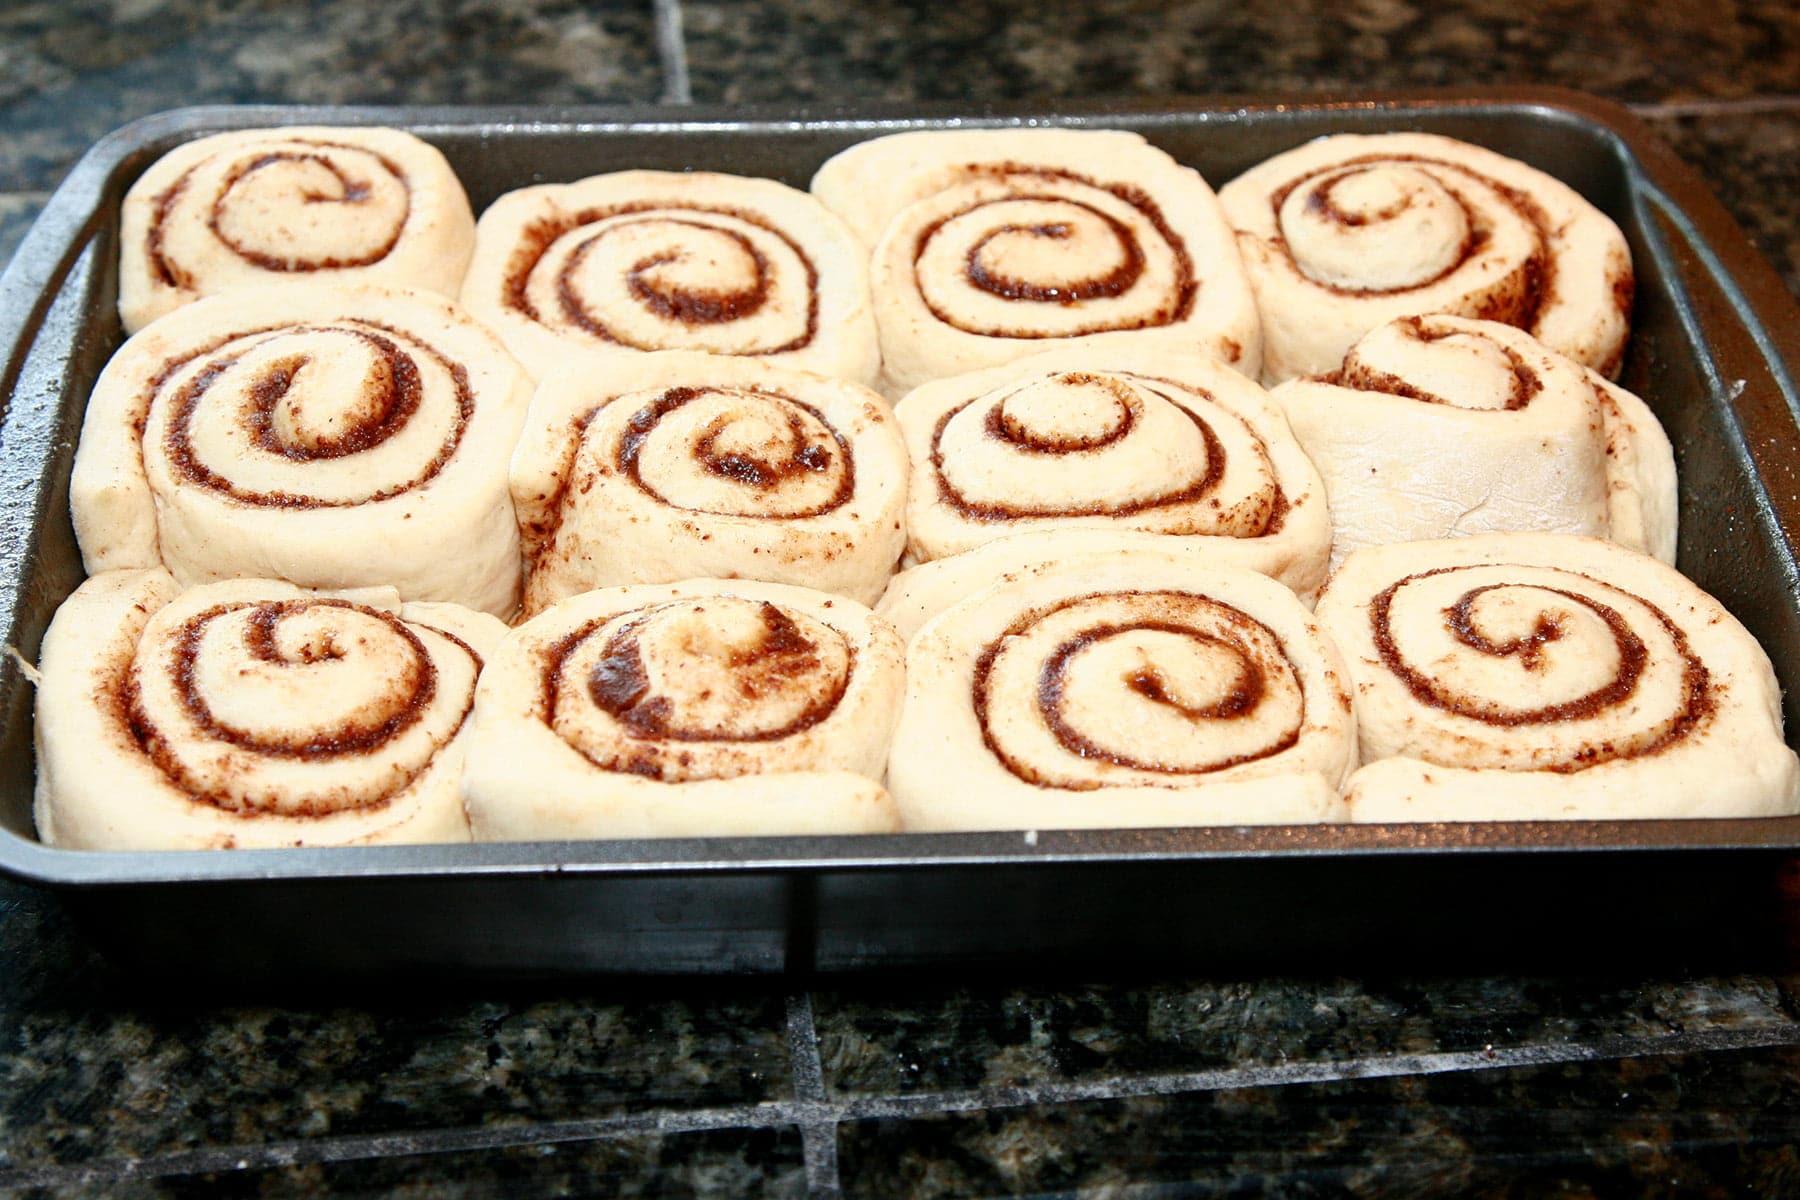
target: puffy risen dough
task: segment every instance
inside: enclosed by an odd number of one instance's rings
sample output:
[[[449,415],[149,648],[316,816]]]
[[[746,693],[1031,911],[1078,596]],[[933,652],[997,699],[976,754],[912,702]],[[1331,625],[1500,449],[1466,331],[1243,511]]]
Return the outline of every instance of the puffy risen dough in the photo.
[[[871,276],[885,368],[884,390],[894,395],[928,381],[1014,360],[1058,341],[1122,348],[1150,333],[1170,332],[1254,378],[1260,363],[1260,326],[1242,262],[1217,199],[1201,176],[1130,132],[1056,129],[916,131],[861,142],[828,160],[814,177],[812,191],[873,249]]]
[[[636,357],[600,374],[570,371],[547,380],[539,387],[511,468],[511,486],[527,557],[526,612],[531,613],[588,588],[709,576],[765,579],[845,594],[867,605],[877,599],[903,549],[907,453],[892,415],[881,397],[855,384],[742,359],[670,352]]]
[[[1343,819],[1337,788],[1355,765],[1355,728],[1346,675],[1337,653],[1290,590],[1252,571],[1200,567],[1180,556],[1133,550],[1077,556],[1058,566],[1009,576],[928,620],[908,644],[906,700],[889,762],[889,784],[908,830],[1034,829],[1319,822]]]
[[[106,366],[89,401],[71,481],[71,510],[88,573],[166,565],[184,586],[236,577],[280,578],[311,587],[395,586],[404,599],[455,602],[503,616],[517,606],[520,570],[518,536],[507,485],[507,464],[530,399],[530,382],[503,346],[451,301],[425,291],[313,284],[274,292],[232,292],[192,303],[133,336]]]
[[[880,357],[864,252],[840,220],[809,195],[772,180],[702,172],[638,171],[598,175],[573,183],[529,187],[504,194],[481,217],[462,299],[539,378],[593,357],[630,358],[646,351],[684,350],[763,360],[871,385],[880,373]]]
[[[1716,601],[1672,568],[1603,540],[1526,532],[1373,547],[1358,551],[1336,572],[1317,606],[1318,621],[1341,648],[1355,684],[1363,761],[1346,792],[1352,819],[1363,822],[1605,819],[1788,815],[1800,811],[1800,762],[1783,741],[1779,690],[1768,657],[1747,631]]]
[[[274,581],[236,580],[181,591],[168,571],[115,570],[91,577],[58,609],[42,645],[36,716],[38,832],[46,844],[90,850],[194,849],[468,841],[459,790],[465,723],[481,663],[506,633],[499,620],[449,604],[401,604],[391,588],[319,594]]]
[[[1676,473],[1671,445],[1656,418],[1642,401],[1510,326],[1447,315],[1396,320],[1362,337],[1330,379],[1294,380],[1274,388],[1272,399],[1284,408],[1295,436],[1323,478],[1333,526],[1333,564],[1362,546],[1486,532],[1547,531],[1607,537],[1670,563],[1676,543]]]
[[[1218,196],[1237,234],[1264,324],[1263,378],[1269,383],[1330,372],[1359,336],[1397,317],[1439,312],[1496,320],[1523,328],[1554,349],[1611,377],[1620,369],[1628,328],[1634,282],[1629,250],[1617,225],[1567,185],[1523,163],[1477,146],[1430,133],[1322,137],[1268,160],[1226,184]]]
[[[475,707],[464,789],[476,840],[526,840],[886,832],[899,827],[892,802],[878,782],[903,686],[901,645],[896,631],[859,604],[806,589],[751,581],[694,580],[675,584],[601,589],[570,598],[514,630],[484,675]]]
[[[290,127],[222,133],[180,145],[153,164],[129,190],[121,211],[120,315],[127,334],[200,297],[243,285],[271,291],[302,282],[369,283],[416,287],[454,298],[475,245],[475,222],[463,188],[440,152],[408,132],[378,127]]]
[[[1169,338],[1110,348],[1072,347],[921,386],[895,406],[913,466],[908,503],[908,561],[918,563],[968,553],[996,539],[1027,532],[1117,530],[1173,535],[1212,562],[1258,570],[1309,596],[1325,581],[1331,534],[1323,484],[1290,432],[1284,415],[1258,385],[1209,358],[1186,351]]]

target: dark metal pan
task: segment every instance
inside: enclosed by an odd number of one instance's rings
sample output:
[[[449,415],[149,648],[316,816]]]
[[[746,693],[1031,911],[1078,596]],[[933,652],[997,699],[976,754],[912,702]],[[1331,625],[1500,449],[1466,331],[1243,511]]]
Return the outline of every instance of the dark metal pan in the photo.
[[[32,835],[31,687],[10,657],[0,667],[0,870],[59,890],[113,956],[136,967],[247,978],[299,974],[709,972],[1136,960],[1312,969],[1398,959],[1416,967],[1560,950],[1585,960],[1666,952],[1762,959],[1780,952],[1786,932],[1782,866],[1800,843],[1800,819],[1253,828],[692,840],[181,853],[90,853],[44,848]],[[1786,692],[1789,730],[1800,729],[1800,618],[1794,545],[1800,534],[1800,400],[1788,364],[1800,363],[1800,309],[1700,181],[1623,108],[1575,92],[1501,88],[1478,93],[1097,103],[1061,110],[837,107],[753,111],[704,109],[210,108],[159,114],[111,134],[84,157],[54,196],[1,281],[0,628],[29,661],[55,608],[83,577],[66,505],[70,466],[86,394],[122,335],[114,312],[120,198],[145,166],[178,142],[223,129],[284,124],[388,124],[413,130],[445,151],[479,208],[511,188],[630,167],[703,168],[775,177],[802,187],[830,153],[878,133],[945,126],[1046,124],[1136,129],[1218,185],[1261,159],[1322,133],[1425,129],[1481,143],[1564,178],[1625,229],[1638,267],[1638,306],[1624,384],[1648,398],[1674,440],[1682,473],[1680,567],[1729,606],[1770,650]]]

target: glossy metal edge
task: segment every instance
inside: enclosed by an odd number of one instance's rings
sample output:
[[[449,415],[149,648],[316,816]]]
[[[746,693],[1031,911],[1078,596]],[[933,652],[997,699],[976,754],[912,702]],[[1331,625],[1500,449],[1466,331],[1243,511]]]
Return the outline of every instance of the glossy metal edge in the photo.
[[[1755,353],[1762,368],[1756,391],[1733,392],[1726,369],[1714,370],[1716,401],[1735,410],[1754,450],[1755,434],[1780,435],[1781,444],[1755,461],[1780,478],[1795,468],[1800,400],[1787,363],[1800,362],[1800,308],[1699,178],[1624,107],[1559,87],[1506,87],[1447,92],[1433,90],[1094,102],[1051,115],[1039,104],[919,103],[648,107],[260,106],[190,108],[155,114],[123,127],[95,144],[56,191],[0,283],[8,322],[15,296],[32,300],[13,335],[0,324],[0,351],[9,354],[0,381],[11,382],[50,299],[47,294],[106,215],[95,209],[107,179],[143,149],[230,128],[303,123],[394,124],[418,131],[483,129],[497,136],[522,130],[749,133],[819,128],[874,134],[921,127],[1030,125],[1101,126],[1122,116],[1153,124],[1260,122],[1333,110],[1478,114],[1500,120],[1570,120],[1610,134],[1627,157],[1639,201],[1659,204],[1686,236],[1745,328],[1737,353]],[[1038,862],[1067,864],[1454,855],[1791,849],[1800,846],[1800,819],[1497,823],[1102,830],[838,837],[787,837],[211,852],[106,853],[52,849],[0,830],[0,870],[41,884],[85,889],[183,882],[221,883],[469,877],[590,876],[900,870]],[[1758,489],[1783,531],[1791,564],[1800,508],[1764,479]],[[0,602],[0,625],[12,628],[11,582]],[[0,424],[0,454],[5,453],[7,428]]]

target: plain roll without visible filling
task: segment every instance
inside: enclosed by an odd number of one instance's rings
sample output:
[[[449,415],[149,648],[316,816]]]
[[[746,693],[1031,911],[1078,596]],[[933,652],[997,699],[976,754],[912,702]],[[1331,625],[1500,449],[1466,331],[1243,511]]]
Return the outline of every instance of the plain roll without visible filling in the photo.
[[[1347,677],[1335,650],[1293,593],[1265,576],[1242,570],[1200,567],[1179,556],[1132,550],[1074,556],[1061,565],[1011,575],[929,619],[907,646],[907,696],[889,762],[888,782],[908,830],[1046,829],[1324,822],[1344,816],[1337,790],[1355,764],[1355,728]]]
[[[1322,137],[1268,160],[1223,186],[1218,196],[1238,236],[1264,325],[1263,378],[1269,383],[1330,372],[1361,335],[1398,317],[1442,313],[1492,320],[1524,329],[1554,350],[1613,378],[1622,364],[1635,281],[1628,247],[1617,225],[1572,189],[1535,168],[1484,148],[1430,133]]]
[[[966,553],[1002,537],[1029,532],[1114,530],[1173,535],[1216,563],[1258,570],[1309,596],[1324,582],[1330,547],[1330,525],[1323,486],[1280,411],[1258,385],[1206,356],[1179,351],[1166,340],[1110,349],[1070,348],[922,386],[895,406],[913,465],[908,501],[908,561],[916,564]]]
[[[1723,606],[1671,567],[1603,540],[1527,532],[1365,548],[1346,560],[1320,599],[1317,619],[1342,649],[1354,683],[1363,762],[1346,791],[1352,819],[1361,822],[1610,819],[1787,815],[1800,811],[1800,762],[1783,741],[1779,690],[1767,655]]]
[[[895,630],[860,604],[807,589],[747,581],[693,580],[676,584],[602,589],[572,597],[514,630],[484,674],[472,719],[472,741],[463,787],[476,840],[524,840],[891,832],[899,827],[893,803],[878,781],[903,689],[903,653]]]
[[[491,616],[447,604],[402,604],[390,588],[328,595],[268,580],[235,580],[181,591],[168,571],[115,570],[91,577],[60,607],[42,643],[36,715],[38,833],[48,845],[95,850],[201,849],[468,841],[459,788],[465,724],[484,659],[498,646],[506,628]]]
[[[126,196],[121,215],[120,315],[127,334],[195,299],[234,287],[253,286],[268,291],[306,282],[369,283],[421,288],[453,298],[457,294],[474,248],[475,222],[464,190],[441,153],[410,133],[379,127],[293,127],[238,131],[204,137],[175,148],[145,171]]]
[[[1154,333],[1176,334],[1192,350],[1205,352],[1254,377],[1261,355],[1259,321],[1238,251],[1217,199],[1202,177],[1131,132],[1058,129],[916,131],[862,142],[827,160],[814,177],[812,191],[873,249],[871,277],[888,391],[895,395],[931,380],[1004,363],[1066,342],[1117,348]]]
[[[530,380],[497,340],[450,300],[418,290],[316,285],[273,292],[229,292],[188,305],[133,336],[107,365],[89,401],[71,481],[71,510],[87,571],[166,565],[184,586],[231,578],[279,578],[310,587],[396,586],[403,599],[454,602],[506,617],[516,607],[521,583],[518,534],[507,485],[507,464],[530,402]]]
[[[628,171],[508,192],[482,214],[462,299],[540,379],[587,356],[628,357],[649,351],[682,350],[746,357],[872,385],[879,373],[880,361],[864,251],[840,220],[809,195],[772,180],[704,172]]]
[[[1442,315],[1394,320],[1361,338],[1331,377],[1288,381],[1270,393],[1323,479],[1332,519],[1334,564],[1361,546],[1489,532],[1540,531],[1600,536],[1672,563],[1677,546],[1677,482],[1673,451],[1659,422],[1643,401],[1509,325]]]
[[[904,546],[906,451],[892,414],[880,396],[856,384],[743,359],[672,352],[639,356],[600,373],[572,371],[547,379],[539,388],[511,467],[511,485],[527,557],[526,613],[535,613],[568,596],[595,587],[710,577],[762,579],[844,594],[869,605],[879,596]]]

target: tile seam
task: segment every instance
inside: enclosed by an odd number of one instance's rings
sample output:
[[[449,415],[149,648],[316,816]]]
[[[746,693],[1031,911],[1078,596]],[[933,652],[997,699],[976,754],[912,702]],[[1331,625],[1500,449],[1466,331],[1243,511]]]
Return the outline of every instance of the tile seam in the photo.
[[[1684,101],[1642,102],[1628,105],[1638,116],[1651,117],[1715,116],[1754,115],[1773,112],[1800,112],[1800,95],[1765,95],[1731,99],[1700,99]]]
[[[835,1200],[842,1195],[837,1150],[837,1114],[827,1095],[811,993],[802,990],[786,998],[788,1052],[802,1140],[808,1195],[814,1200]]]
[[[662,102],[670,104],[688,104],[692,102],[691,84],[688,66],[680,0],[654,0],[655,36],[664,79]]]
[[[1538,1044],[1470,1050],[1104,1078],[1072,1083],[828,1099],[824,1093],[821,1062],[817,1097],[730,1106],[492,1127],[468,1127],[300,1140],[82,1163],[0,1169],[0,1190],[75,1186],[280,1167],[602,1140],[637,1135],[788,1126],[836,1129],[840,1122],[1108,1100],[1588,1062],[1619,1061],[1672,1054],[1800,1046],[1800,1023],[1749,1030],[1720,1030],[1602,1039],[1585,1047]],[[810,996],[788,1022],[790,1038],[802,1027],[814,1031],[813,1056],[818,1059]],[[838,1187],[833,1140],[829,1186]],[[801,1066],[794,1078],[799,1091]]]

